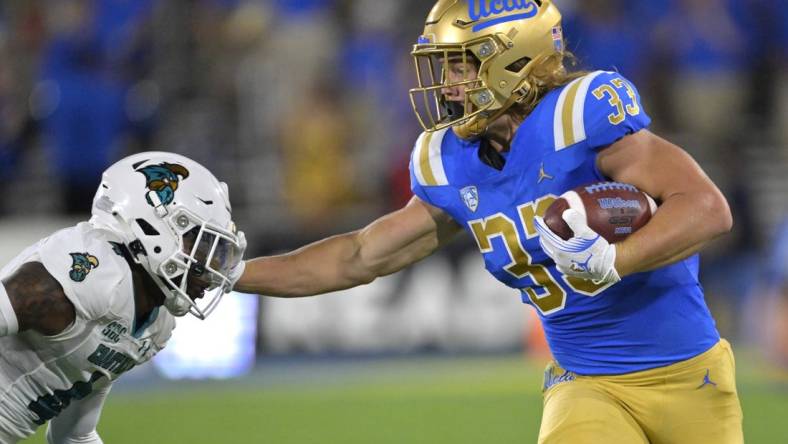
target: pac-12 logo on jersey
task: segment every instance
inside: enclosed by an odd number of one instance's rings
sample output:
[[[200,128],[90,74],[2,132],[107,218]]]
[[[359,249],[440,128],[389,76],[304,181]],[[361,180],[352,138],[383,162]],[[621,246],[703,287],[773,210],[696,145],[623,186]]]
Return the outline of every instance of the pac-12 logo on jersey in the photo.
[[[475,212],[478,206],[479,200],[478,191],[475,186],[468,186],[461,189],[460,192],[462,198],[466,206],[473,212]]]
[[[93,268],[97,268],[99,264],[98,258],[86,252],[84,253],[69,253],[73,260],[69,276],[74,282],[82,282]]]
[[[155,207],[171,203],[173,200],[180,181],[189,177],[189,171],[181,165],[164,162],[158,165],[151,165],[136,170],[144,175],[146,179],[146,185],[149,191],[146,197],[148,204]],[[159,202],[154,202],[151,197],[152,192],[157,198]]]

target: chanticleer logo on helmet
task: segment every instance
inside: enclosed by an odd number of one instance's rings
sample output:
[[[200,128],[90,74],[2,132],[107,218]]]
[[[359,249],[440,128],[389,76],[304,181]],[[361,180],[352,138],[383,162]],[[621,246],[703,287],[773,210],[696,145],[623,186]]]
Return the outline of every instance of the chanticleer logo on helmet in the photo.
[[[154,207],[170,204],[173,200],[180,181],[189,177],[189,171],[181,165],[164,162],[160,164],[147,166],[134,170],[141,173],[146,177],[146,185],[149,191],[145,198],[148,204]]]

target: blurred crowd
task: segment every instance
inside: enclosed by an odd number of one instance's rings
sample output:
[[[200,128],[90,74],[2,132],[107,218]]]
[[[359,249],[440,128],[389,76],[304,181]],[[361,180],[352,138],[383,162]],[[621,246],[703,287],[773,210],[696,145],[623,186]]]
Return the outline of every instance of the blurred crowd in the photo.
[[[248,234],[252,255],[278,251],[342,230],[352,229],[409,200],[408,156],[420,129],[410,107],[406,90],[415,83],[410,52],[432,2],[408,0],[2,0],[0,8],[0,216],[87,215],[102,169],[122,156],[144,150],[158,149],[183,153],[206,165],[229,184],[237,222]],[[788,205],[788,8],[779,0],[554,0],[564,14],[564,36],[585,69],[616,69],[637,84],[656,131],[687,149],[722,188],[734,209],[735,232],[711,247],[704,258],[703,281],[724,335],[757,337],[765,299],[788,307],[787,261]],[[476,247],[462,241],[454,249],[462,251]],[[781,346],[788,361],[788,330]]]

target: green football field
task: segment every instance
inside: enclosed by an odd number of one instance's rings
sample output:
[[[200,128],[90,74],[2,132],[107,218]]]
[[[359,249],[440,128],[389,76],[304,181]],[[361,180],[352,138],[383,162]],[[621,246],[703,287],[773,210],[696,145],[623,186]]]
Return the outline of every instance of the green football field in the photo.
[[[109,398],[98,430],[106,444],[141,443],[344,443],[535,443],[541,412],[541,364],[518,355],[491,356],[366,359],[356,362],[341,360],[268,365],[264,362],[251,376],[229,381],[205,382],[159,382],[145,388],[116,390]],[[745,415],[745,437],[747,443],[788,443],[788,376],[751,355],[741,354],[737,358],[738,384]],[[42,431],[26,442],[41,443],[45,442]]]

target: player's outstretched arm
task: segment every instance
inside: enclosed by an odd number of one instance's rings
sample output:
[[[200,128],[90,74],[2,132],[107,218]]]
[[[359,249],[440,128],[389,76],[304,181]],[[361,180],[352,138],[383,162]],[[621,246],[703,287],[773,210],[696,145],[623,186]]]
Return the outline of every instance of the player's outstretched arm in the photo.
[[[16,328],[13,333],[17,331],[33,330],[48,336],[60,333],[74,322],[76,315],[74,307],[65,294],[63,288],[55,278],[51,276],[42,264],[38,262],[30,262],[22,265],[9,277],[2,281],[2,289],[0,289],[0,298],[4,298],[3,293],[7,294],[7,300],[0,301],[0,305],[6,308],[2,309],[3,323],[14,323]],[[13,332],[7,330],[6,335]]]
[[[646,130],[641,130],[618,141],[599,153],[596,163],[601,173],[617,181],[633,184],[653,197],[660,203],[659,209],[647,224],[622,242],[616,244],[617,253],[615,267],[621,276],[657,268],[685,258],[695,253],[710,240],[729,231],[732,225],[732,217],[726,199],[697,163],[681,148]]]
[[[286,297],[309,296],[352,287],[370,282],[379,277],[393,273],[429,255],[455,235],[461,228],[440,210],[414,197],[405,207],[382,217],[360,230],[327,238],[283,255],[257,258],[247,261],[243,274],[235,286],[235,290],[271,296]]]

